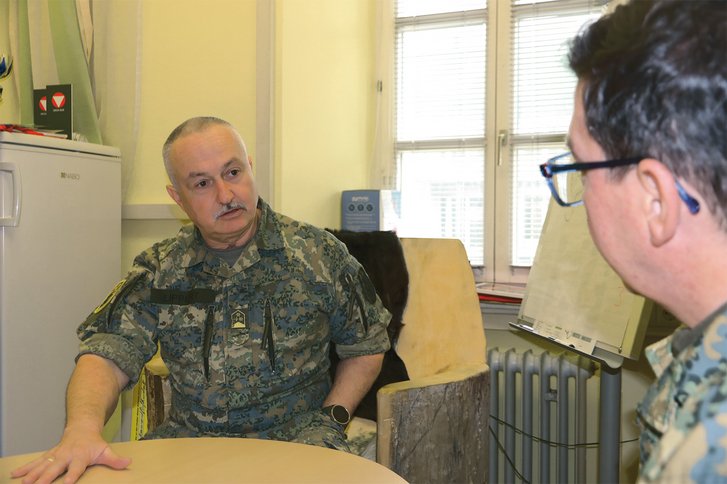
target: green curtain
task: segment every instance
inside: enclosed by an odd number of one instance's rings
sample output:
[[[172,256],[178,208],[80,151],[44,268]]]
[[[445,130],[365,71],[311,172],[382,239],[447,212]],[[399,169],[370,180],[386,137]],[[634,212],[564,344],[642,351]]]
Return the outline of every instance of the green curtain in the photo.
[[[88,142],[102,144],[102,139],[92,86],[90,70],[84,52],[78,20],[75,0],[34,0],[30,9],[28,0],[0,0],[0,29],[6,29],[11,52],[1,52],[7,56],[12,56],[13,64],[13,71],[11,75],[13,86],[12,94],[16,97],[9,107],[13,112],[4,115],[0,122],[18,122],[23,125],[32,126],[34,122],[33,89],[36,84],[39,88],[46,83],[49,74],[61,84],[72,84],[73,131],[83,136]],[[46,15],[50,25],[49,32],[41,31],[44,40],[32,45],[39,39],[32,36],[30,26],[46,25],[42,22]],[[40,58],[52,60],[41,68],[44,72],[33,72],[33,52],[43,52]]]
[[[89,142],[101,145],[102,141],[90,78],[88,64],[85,57],[76,12],[76,5],[74,0],[49,0],[48,7],[52,37],[59,79],[61,84],[72,84],[73,120],[74,131],[83,134]]]
[[[26,125],[33,125],[33,95],[32,72],[30,60],[30,45],[28,23],[28,9],[27,0],[17,0],[17,19],[18,23],[17,28],[18,35],[17,54],[17,58],[14,62],[14,71],[13,75],[18,77],[17,83],[20,113],[20,123]]]

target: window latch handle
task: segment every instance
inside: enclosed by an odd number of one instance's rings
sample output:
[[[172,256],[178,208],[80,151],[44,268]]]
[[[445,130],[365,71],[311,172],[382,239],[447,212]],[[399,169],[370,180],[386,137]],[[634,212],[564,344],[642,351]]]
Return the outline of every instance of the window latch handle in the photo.
[[[508,130],[500,130],[497,137],[498,141],[496,147],[496,154],[497,166],[502,166],[503,159],[502,158],[502,148],[507,145],[508,141]]]

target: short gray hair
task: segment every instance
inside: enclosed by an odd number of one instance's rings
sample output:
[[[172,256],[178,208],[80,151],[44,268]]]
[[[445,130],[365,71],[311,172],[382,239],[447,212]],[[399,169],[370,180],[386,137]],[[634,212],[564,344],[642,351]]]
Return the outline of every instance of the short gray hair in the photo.
[[[237,132],[231,124],[223,119],[211,116],[201,116],[191,118],[183,122],[172,131],[164,143],[162,150],[162,154],[165,168],[168,176],[173,186],[177,188],[177,183],[174,176],[171,164],[170,155],[172,144],[178,139],[188,134],[200,132],[212,126],[224,126],[229,128],[236,133]],[[245,152],[246,150],[244,143],[238,133],[238,136]]]

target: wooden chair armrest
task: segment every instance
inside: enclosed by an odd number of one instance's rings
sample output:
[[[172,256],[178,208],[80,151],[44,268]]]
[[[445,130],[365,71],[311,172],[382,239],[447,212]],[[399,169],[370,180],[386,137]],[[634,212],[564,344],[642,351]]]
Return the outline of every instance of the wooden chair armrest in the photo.
[[[487,473],[489,433],[489,389],[490,383],[489,368],[485,363],[412,380],[386,385],[377,394],[378,427],[377,432],[377,461],[391,469],[409,482],[443,483],[448,482],[485,482]]]

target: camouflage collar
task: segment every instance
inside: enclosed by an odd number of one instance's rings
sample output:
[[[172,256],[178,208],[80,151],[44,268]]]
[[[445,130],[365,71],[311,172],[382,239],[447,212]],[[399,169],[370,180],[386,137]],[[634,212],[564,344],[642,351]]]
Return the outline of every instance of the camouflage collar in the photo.
[[[674,332],[671,345],[672,347],[672,355],[677,356],[685,348],[692,345],[702,336],[709,326],[713,323],[717,316],[723,313],[727,310],[727,303],[725,303],[712,313],[696,326],[692,328],[682,328]]]
[[[246,248],[244,252],[261,250],[268,251],[280,250],[284,248],[284,242],[281,224],[272,208],[260,197],[257,205],[261,212],[257,232]],[[181,252],[180,265],[186,269],[202,263],[215,267],[219,266],[219,258],[211,254],[206,245],[199,229],[191,223],[180,230],[178,236],[178,248]],[[255,253],[254,261],[258,259]]]
[[[284,248],[284,241],[282,233],[282,227],[275,213],[269,205],[261,198],[259,198],[258,207],[261,211],[261,214],[255,239],[258,249],[263,250],[279,250]]]
[[[645,354],[656,376],[659,377],[675,360],[681,368],[694,358],[694,353],[698,350],[705,335],[717,333],[716,328],[727,323],[727,302],[693,328],[680,328],[665,338],[652,344],[645,349]]]

